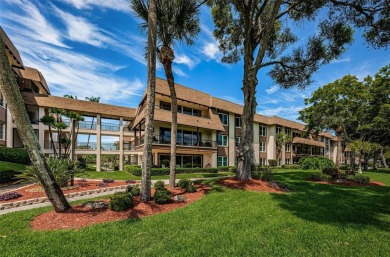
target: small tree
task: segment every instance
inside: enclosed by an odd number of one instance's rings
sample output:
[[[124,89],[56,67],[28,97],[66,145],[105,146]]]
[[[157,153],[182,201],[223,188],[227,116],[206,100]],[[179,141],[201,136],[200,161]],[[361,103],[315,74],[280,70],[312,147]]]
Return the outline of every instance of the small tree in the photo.
[[[56,147],[54,143],[53,137],[52,128],[53,127],[55,123],[55,119],[54,117],[50,115],[45,115],[47,116],[43,116],[40,120],[43,124],[48,126],[49,132],[50,141],[54,154],[54,156],[57,156]]]
[[[275,140],[277,153],[277,157],[278,161],[280,159],[280,155],[282,151],[282,147],[286,145],[286,144],[291,142],[292,140],[291,136],[290,136],[287,134],[282,132],[277,134]],[[281,165],[281,163],[278,164]]]

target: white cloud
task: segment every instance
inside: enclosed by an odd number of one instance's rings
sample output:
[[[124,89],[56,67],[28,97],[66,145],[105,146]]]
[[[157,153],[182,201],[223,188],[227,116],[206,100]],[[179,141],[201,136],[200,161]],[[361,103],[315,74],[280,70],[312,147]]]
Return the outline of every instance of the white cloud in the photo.
[[[209,42],[205,44],[202,49],[202,53],[206,55],[209,59],[218,60],[220,56],[219,48],[218,47],[217,43],[213,42]]]
[[[334,63],[338,63],[349,62],[352,60],[349,58],[344,58],[342,59],[333,60],[329,63],[333,64]]]
[[[96,7],[104,9],[111,9],[123,12],[130,12],[129,1],[127,0],[62,0],[65,2],[74,6],[75,8],[80,9],[91,9],[94,7]]]
[[[24,15],[17,15],[19,14],[9,12],[1,16],[20,25],[20,30],[19,32],[29,38],[46,43],[61,47],[68,47],[62,41],[62,37],[61,32],[49,23],[34,4],[28,1],[6,0],[10,5],[17,6],[23,11]]]
[[[266,93],[268,94],[272,94],[278,91],[280,88],[278,85],[274,85],[268,89],[266,89]]]
[[[184,54],[179,54],[175,56],[174,62],[178,64],[183,64],[187,66],[188,66],[189,69],[193,69],[199,62],[199,61],[193,58],[191,58]]]
[[[53,6],[55,11],[64,22],[66,24],[68,37],[70,40],[89,44],[98,47],[103,47],[105,42],[111,42],[112,40],[106,36],[100,31],[98,27],[81,17],[78,17],[71,14],[63,11]]]
[[[177,75],[183,77],[187,77],[188,75],[183,71],[179,68],[177,67],[173,67],[173,72]]]

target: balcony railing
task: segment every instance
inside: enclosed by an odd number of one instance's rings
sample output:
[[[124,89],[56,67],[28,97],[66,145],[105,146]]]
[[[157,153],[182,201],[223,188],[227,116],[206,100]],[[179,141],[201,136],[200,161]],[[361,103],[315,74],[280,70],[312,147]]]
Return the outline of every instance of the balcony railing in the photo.
[[[120,129],[120,128],[119,124],[106,123],[102,123],[101,126],[101,130],[108,131],[119,131]]]
[[[84,121],[80,121],[79,124],[79,128],[82,129],[92,130],[96,130],[97,125],[96,122]]]
[[[180,146],[198,147],[213,148],[217,148],[217,143],[216,141],[208,140],[198,140],[194,138],[183,138],[177,140],[177,145]],[[160,144],[169,145],[172,143],[171,142],[170,138],[164,138],[159,135],[154,135],[153,138],[153,143],[156,144]],[[143,138],[140,139],[143,140]]]
[[[58,149],[59,147],[59,143],[56,141],[53,142],[53,144],[52,143],[52,141],[50,140],[45,140],[44,143],[44,149],[53,149],[53,145],[54,144],[55,149]]]
[[[123,145],[123,149],[126,150],[134,150],[135,149],[134,146],[134,142],[126,143],[126,141]]]

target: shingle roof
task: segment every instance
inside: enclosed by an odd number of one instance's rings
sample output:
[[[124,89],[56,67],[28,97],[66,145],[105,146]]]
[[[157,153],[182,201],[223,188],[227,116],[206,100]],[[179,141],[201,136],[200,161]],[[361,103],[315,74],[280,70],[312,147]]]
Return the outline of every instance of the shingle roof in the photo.
[[[302,138],[298,137],[294,137],[292,143],[295,144],[302,144],[316,146],[321,147],[325,147],[325,143],[320,141],[316,141],[311,139]]]
[[[20,68],[23,68],[23,64],[22,60],[18,51],[11,41],[8,36],[2,28],[0,25],[0,35],[4,42],[5,46],[13,57],[14,61],[16,61],[12,64]]]
[[[81,100],[60,97],[49,95],[36,94],[23,92],[22,95],[24,100],[26,104],[35,105],[51,108],[58,108],[80,112],[87,115],[92,115],[101,114],[105,118],[117,118],[122,117],[126,119],[134,119],[136,109],[111,105],[100,103]]]

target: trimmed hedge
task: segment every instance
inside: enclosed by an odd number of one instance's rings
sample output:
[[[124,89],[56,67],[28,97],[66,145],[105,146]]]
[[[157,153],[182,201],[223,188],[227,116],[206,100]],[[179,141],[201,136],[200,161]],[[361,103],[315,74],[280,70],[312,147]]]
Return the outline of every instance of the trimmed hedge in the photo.
[[[219,169],[217,168],[176,168],[176,174],[189,173],[218,173]],[[152,176],[163,175],[169,175],[171,169],[167,168],[152,168],[151,170],[151,174]],[[141,176],[142,174],[142,169],[140,168],[136,168],[133,166],[125,166],[125,171],[128,172],[133,175],[137,176]]]
[[[219,166],[221,167],[217,167],[218,171],[225,172],[231,172],[235,173],[236,171],[236,167],[234,166]]]
[[[329,159],[321,156],[308,156],[300,159],[298,163],[301,167],[301,168],[305,170],[307,169],[322,170],[326,168],[333,168],[336,166],[335,165],[332,160]]]
[[[131,193],[125,192],[118,192],[109,197],[110,199],[109,206],[111,210],[116,211],[123,211],[128,209],[132,207],[133,205],[133,197]]]
[[[270,159],[268,160],[269,166],[274,166],[272,167],[277,166],[277,160],[273,159]]]
[[[314,181],[329,181],[333,178],[329,175],[317,172],[313,172],[315,173],[311,173],[309,178]]]
[[[338,169],[336,168],[324,168],[322,171],[323,174],[326,174],[332,177],[333,178],[338,178],[340,175],[340,173]]]
[[[16,172],[13,170],[2,170],[4,171],[0,171],[0,183],[4,183],[10,181],[14,176]]]
[[[367,176],[363,176],[365,175],[357,174],[359,175],[352,176],[348,176],[347,179],[359,184],[364,185],[366,185],[370,183],[370,178]]]
[[[300,165],[294,164],[284,164],[286,165],[282,165],[282,169],[299,169],[301,168]]]
[[[22,164],[26,165],[30,165],[31,162],[27,152],[25,149],[19,148],[12,148],[0,147],[0,161],[4,161]]]

